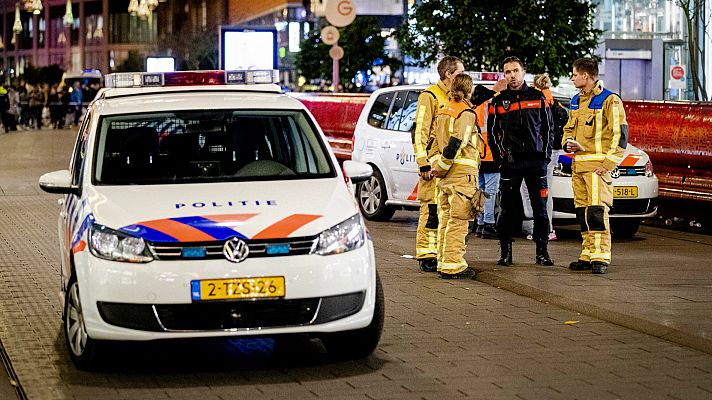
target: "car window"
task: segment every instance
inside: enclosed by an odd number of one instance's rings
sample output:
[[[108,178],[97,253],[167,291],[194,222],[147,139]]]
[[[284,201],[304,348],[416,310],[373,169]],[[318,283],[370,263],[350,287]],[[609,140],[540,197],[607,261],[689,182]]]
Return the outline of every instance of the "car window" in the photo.
[[[230,110],[189,111],[133,114],[103,117],[97,143],[95,168],[93,177],[96,183],[117,185],[209,182],[213,181],[278,180],[335,177],[335,171],[326,148],[304,112],[297,110],[262,111]]]
[[[419,93],[417,92],[409,91],[401,94],[404,100],[400,108],[396,111],[395,104],[398,104],[396,99],[393,106],[394,111],[391,118],[398,121],[398,123],[394,125],[394,129],[403,132],[412,132],[415,127],[415,123],[417,104]],[[389,120],[389,126],[390,124],[390,118]]]
[[[85,116],[78,133],[73,156],[70,168],[72,175],[72,185],[78,185],[81,180],[82,171],[85,163],[87,147],[88,137],[90,130],[92,116],[92,112],[88,111]]]
[[[391,105],[396,93],[394,92],[388,92],[382,94],[377,97],[373,104],[369,114],[368,120],[368,124],[374,127],[379,128],[385,128],[385,125]]]

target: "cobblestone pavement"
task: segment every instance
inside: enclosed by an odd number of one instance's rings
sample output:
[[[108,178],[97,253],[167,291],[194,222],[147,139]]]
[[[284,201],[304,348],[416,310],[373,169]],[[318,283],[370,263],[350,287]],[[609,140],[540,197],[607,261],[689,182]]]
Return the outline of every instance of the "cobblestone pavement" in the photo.
[[[59,286],[56,241],[57,196],[42,194],[35,184],[41,173],[66,167],[73,136],[68,130],[0,134],[0,191],[0,337],[26,395],[31,399],[265,399],[451,399],[712,399],[712,355],[475,281],[444,282],[429,274],[417,272],[413,260],[401,257],[414,238],[414,219],[412,213],[399,213],[393,223],[369,224],[377,249],[377,260],[386,296],[386,324],[379,349],[368,359],[345,362],[331,361],[318,343],[307,338],[181,341],[115,345],[102,371],[90,373],[75,370],[64,348],[58,297]]]

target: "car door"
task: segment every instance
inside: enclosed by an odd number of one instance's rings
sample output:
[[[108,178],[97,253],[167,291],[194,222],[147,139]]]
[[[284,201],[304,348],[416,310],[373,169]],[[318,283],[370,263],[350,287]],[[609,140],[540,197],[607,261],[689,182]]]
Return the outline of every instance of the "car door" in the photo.
[[[390,172],[392,181],[390,185],[392,190],[391,199],[401,201],[416,200],[418,178],[414,150],[412,143],[412,133],[415,128],[415,117],[419,92],[410,90],[396,92],[394,100],[385,125],[388,137],[388,146],[384,148],[384,160]]]

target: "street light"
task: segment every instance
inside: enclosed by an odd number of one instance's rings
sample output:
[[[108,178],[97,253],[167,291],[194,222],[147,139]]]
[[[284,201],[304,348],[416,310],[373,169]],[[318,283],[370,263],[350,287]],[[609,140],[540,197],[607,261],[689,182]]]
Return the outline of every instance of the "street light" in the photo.
[[[63,23],[65,27],[73,26],[74,22],[74,17],[72,11],[72,5],[71,0],[67,0],[65,12],[65,14],[63,18]]]
[[[130,0],[128,8],[129,15],[130,14],[134,16],[138,13],[139,5],[139,4],[138,0]]]
[[[20,11],[19,4],[20,3],[16,4],[15,17],[13,27],[13,33],[18,34],[20,34],[23,30],[21,21],[20,16]]]

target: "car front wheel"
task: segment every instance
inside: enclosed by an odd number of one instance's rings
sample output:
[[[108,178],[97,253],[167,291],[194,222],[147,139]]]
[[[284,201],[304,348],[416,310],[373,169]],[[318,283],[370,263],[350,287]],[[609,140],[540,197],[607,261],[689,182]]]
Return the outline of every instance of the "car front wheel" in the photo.
[[[367,180],[358,184],[356,188],[356,194],[359,207],[364,217],[369,220],[380,221],[387,221],[393,216],[396,210],[393,206],[385,205],[388,198],[384,178],[378,169],[374,167],[372,176]]]
[[[83,310],[80,299],[79,286],[76,280],[73,278],[65,295],[64,326],[66,345],[72,360],[79,369],[86,370],[90,370],[94,368],[97,363],[100,344],[88,336],[85,326]]]
[[[617,219],[611,219],[610,224],[612,236],[617,239],[630,239],[635,235],[639,228],[641,221],[640,219],[632,218],[619,218]]]

